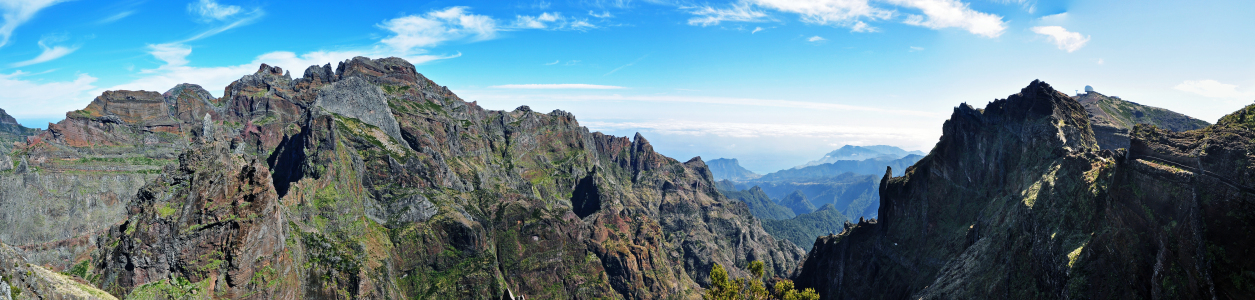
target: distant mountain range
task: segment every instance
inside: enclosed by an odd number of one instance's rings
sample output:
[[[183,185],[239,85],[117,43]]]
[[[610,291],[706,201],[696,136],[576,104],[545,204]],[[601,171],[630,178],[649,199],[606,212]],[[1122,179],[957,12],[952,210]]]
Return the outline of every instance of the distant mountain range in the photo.
[[[820,159],[808,162],[794,168],[796,169],[841,161],[885,160],[892,160],[902,158],[911,154],[923,156],[925,153],[918,151],[907,151],[898,147],[885,145],[861,146],[846,145],[836,150],[830,152]]]
[[[895,159],[883,159],[889,156],[881,156],[864,160],[843,160],[805,167],[782,170],[764,175],[755,181],[785,181],[808,180],[819,178],[832,177],[847,173],[874,175],[883,175],[887,167],[892,167],[895,176],[901,175],[906,168],[923,158],[923,155],[909,154],[904,157]]]
[[[755,174],[741,167],[736,159],[716,159],[707,164],[715,178],[720,181],[716,186],[725,196],[742,201],[748,206],[751,214],[762,220],[763,228],[774,236],[785,238],[809,251],[816,236],[841,232],[847,222],[874,218],[878,215],[879,203],[878,186],[888,167],[900,176],[905,169],[921,159],[923,153],[918,151],[908,151],[892,146],[853,146],[847,145],[803,166],[782,170],[764,175]]]
[[[708,164],[716,180],[731,180],[730,188],[722,188],[721,191],[735,193],[756,188],[761,189],[763,193],[797,215],[809,213],[826,204],[831,204],[839,211],[853,221],[860,217],[876,218],[879,194],[876,188],[887,167],[891,167],[895,175],[900,175],[910,166],[923,157],[919,151],[908,151],[892,146],[852,146],[848,145],[829,153],[815,162],[838,158],[867,158],[862,160],[841,160],[803,167],[782,170],[764,175],[757,175],[741,167],[736,159],[717,159]],[[754,205],[747,202],[757,218],[780,219],[781,215],[753,209]],[[736,199],[742,198],[739,193],[728,197]]]

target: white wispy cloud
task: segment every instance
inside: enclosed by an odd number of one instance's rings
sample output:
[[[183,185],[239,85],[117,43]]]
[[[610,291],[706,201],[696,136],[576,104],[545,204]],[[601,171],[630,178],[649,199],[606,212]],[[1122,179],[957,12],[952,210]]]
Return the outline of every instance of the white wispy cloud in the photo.
[[[751,31],[751,34],[755,34],[756,33],[765,30],[761,27],[756,27],[755,29]]]
[[[1067,31],[1065,28],[1058,26],[1037,26],[1030,29],[1035,33],[1047,36],[1054,42],[1059,49],[1069,52],[1073,52],[1081,48],[1090,40],[1090,36],[1083,36],[1079,33]]]
[[[1192,93],[1211,98],[1226,98],[1233,99],[1238,98],[1255,97],[1255,92],[1245,92],[1239,91],[1237,85],[1222,83],[1218,81],[1209,79],[1202,80],[1187,80],[1174,87],[1174,89],[1186,92]]]
[[[93,85],[98,79],[86,74],[77,74],[73,80],[67,81],[52,81],[28,80],[21,78],[29,74],[20,71],[8,74],[0,74],[0,90],[6,91],[0,94],[0,108],[4,108],[8,113],[20,119],[25,118],[53,118],[63,116],[65,112],[83,108],[93,96],[91,91],[97,88]]]
[[[867,0],[749,0],[751,3],[776,10],[800,15],[803,22],[822,25],[831,25],[854,28],[858,27],[863,31],[871,31],[875,29],[864,23],[859,19],[877,20],[891,18],[893,11],[874,7],[869,4]]]
[[[238,6],[230,5],[223,5],[211,0],[201,0],[187,5],[188,12],[196,16],[199,21],[214,25],[209,29],[185,39],[175,42],[176,43],[184,43],[209,37],[229,30],[238,27],[251,24],[265,15],[265,11],[259,8],[256,8],[246,11]]]
[[[6,0],[0,2],[0,14],[3,18],[3,23],[0,27],[0,47],[7,45],[13,33],[17,27],[33,18],[39,11],[55,4],[68,1],[66,0]]]
[[[149,50],[149,54],[161,61],[165,62],[164,66],[182,66],[187,64],[186,56],[190,55],[192,49],[189,47],[181,44],[173,43],[166,44],[160,44],[148,45]]]
[[[649,56],[649,54],[647,54],[635,60],[634,61],[624,65],[616,68],[605,74],[602,76],[606,76],[614,73],[624,68],[634,65],[634,64],[639,62]]]
[[[912,8],[919,9],[924,15],[908,15],[905,22],[906,24],[925,27],[932,29],[955,28],[960,28],[974,34],[990,38],[998,37],[1005,31],[1006,25],[1001,16],[980,12],[973,10],[965,3],[955,0],[888,0],[889,3]]]
[[[1054,14],[1040,17],[1039,20],[1046,22],[1060,22],[1066,20],[1068,16],[1068,12],[1064,12],[1062,13]]]
[[[569,18],[557,12],[546,12],[536,16],[517,15],[515,21],[509,28],[526,29],[561,30],[583,30],[595,28],[597,27],[583,19],[573,18]]]
[[[603,11],[601,14],[595,13],[596,12],[590,10],[588,14],[593,17],[602,19],[606,18],[610,18],[614,16],[607,11]]]
[[[126,10],[128,11],[123,11],[102,19],[96,22],[98,24],[106,24],[115,22],[125,18],[135,13],[135,11],[131,10]]]
[[[205,21],[214,21],[212,20],[222,21],[241,12],[241,8],[239,6],[231,5],[223,5],[211,0],[200,0],[197,2],[187,4],[189,11],[198,15]]]
[[[560,63],[560,60],[555,60],[554,62],[550,63],[546,63],[543,65],[555,65]]]
[[[582,84],[509,84],[505,85],[490,86],[490,88],[505,89],[595,89],[599,90],[618,89],[626,89],[625,87],[604,85]]]
[[[387,20],[377,26],[393,33],[390,37],[384,39],[380,42],[400,52],[407,53],[411,52],[418,48],[430,47],[446,41],[465,39],[476,41],[488,40],[496,37],[498,30],[497,21],[489,16],[470,14],[468,7],[451,7],[443,10],[434,10],[422,15],[411,15]]]
[[[921,47],[913,46],[909,46],[910,52],[916,52],[925,50],[925,48]]]
[[[688,20],[689,25],[709,26],[725,22],[757,22],[773,20],[766,10],[794,14],[798,15],[803,22],[820,25],[827,25],[850,28],[851,32],[876,32],[880,30],[867,22],[893,19],[898,15],[897,8],[873,6],[868,0],[741,0],[732,4],[727,8],[716,8],[710,5],[694,7],[681,7],[681,9],[696,16]],[[904,23],[933,29],[960,28],[978,35],[991,38],[1000,36],[1007,27],[1001,16],[976,11],[960,0],[882,0],[878,3],[919,10],[921,14],[905,14]]]
[[[815,42],[822,41],[826,40],[826,39],[819,36],[813,36],[807,39],[807,41],[811,42]]]
[[[48,44],[66,40],[65,36],[57,35],[50,35],[40,39],[40,40],[37,44],[42,50],[41,54],[34,58],[29,60],[10,64],[14,67],[21,67],[51,61],[69,54],[77,50],[77,46],[70,47],[64,46],[49,46]]]
[[[726,8],[718,8],[708,5],[696,7],[685,7],[694,17],[688,20],[688,25],[697,25],[704,26],[717,25],[721,22],[729,21],[738,22],[760,22],[769,20],[766,13],[757,10],[747,3],[736,3]]]

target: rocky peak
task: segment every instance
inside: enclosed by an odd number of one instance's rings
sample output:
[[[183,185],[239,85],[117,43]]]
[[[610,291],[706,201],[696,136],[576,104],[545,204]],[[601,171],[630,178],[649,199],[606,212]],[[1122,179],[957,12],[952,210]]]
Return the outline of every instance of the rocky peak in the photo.
[[[96,97],[83,112],[93,117],[102,117],[128,124],[139,124],[170,123],[169,110],[164,98],[160,93],[149,91],[138,91],[119,90],[105,92],[100,96]],[[68,116],[75,113],[71,112]]]
[[[262,63],[259,68],[259,70],[254,74],[267,74],[275,76],[285,76],[285,72],[280,67],[276,66],[269,66],[268,64]]]
[[[950,119],[943,126],[943,135],[938,146],[943,147],[956,143],[975,142],[964,137],[991,130],[1005,130],[1013,137],[1024,143],[1025,147],[1043,147],[1047,149],[1065,148],[1069,151],[1077,151],[1098,149],[1084,107],[1076,101],[1042,81],[1035,80],[1017,94],[991,102],[981,111],[968,104],[963,104],[956,108]]]
[[[300,80],[314,83],[318,85],[330,83],[337,79],[336,75],[330,64],[326,64],[320,67],[316,65],[308,67],[304,72],[304,74]]]
[[[373,60],[369,58],[359,56],[339,64],[336,69],[336,74],[341,78],[345,78],[353,76],[372,77],[386,78],[396,80],[407,83],[418,83],[420,76],[412,64],[400,58],[392,57]]]

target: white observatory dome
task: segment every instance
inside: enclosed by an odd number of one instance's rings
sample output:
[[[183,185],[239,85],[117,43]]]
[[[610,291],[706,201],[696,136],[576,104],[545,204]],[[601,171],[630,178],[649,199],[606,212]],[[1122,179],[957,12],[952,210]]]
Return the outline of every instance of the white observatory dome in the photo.
[[[1094,92],[1094,90],[1092,86],[1086,85],[1084,89],[1086,93],[1093,92]]]

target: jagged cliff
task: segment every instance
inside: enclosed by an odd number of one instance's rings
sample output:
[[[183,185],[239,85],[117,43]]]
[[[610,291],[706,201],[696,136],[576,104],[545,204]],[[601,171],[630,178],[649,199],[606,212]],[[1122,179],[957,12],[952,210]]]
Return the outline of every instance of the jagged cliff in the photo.
[[[815,287],[825,299],[962,299],[981,298],[1036,299],[1085,298],[1221,299],[1240,298],[1255,292],[1252,261],[1244,256],[1253,240],[1244,235],[1251,230],[1252,170],[1250,163],[1255,145],[1255,131],[1234,121],[1183,133],[1137,124],[1129,152],[1099,150],[1083,105],[1037,80],[1017,94],[979,109],[963,104],[943,126],[943,137],[927,156],[899,177],[886,176],[881,182],[880,219],[864,221],[840,234],[818,238],[797,279],[799,287]],[[1248,120],[1230,115],[1227,120]]]
[[[411,64],[395,58],[373,60],[359,57],[339,64],[309,67],[299,79],[268,65],[228,86],[224,97],[215,99],[195,85],[181,85],[165,93],[111,91],[30,140],[15,153],[31,167],[11,175],[22,180],[33,176],[110,176],[128,183],[69,190],[64,213],[52,214],[39,210],[0,216],[16,220],[42,214],[63,219],[85,212],[100,212],[104,216],[62,226],[22,221],[20,226],[47,226],[49,234],[27,238],[33,243],[74,241],[83,247],[60,254],[71,264],[85,268],[83,278],[113,294],[135,299],[191,297],[228,298],[499,298],[506,294],[534,298],[696,298],[713,264],[724,265],[735,276],[749,276],[743,268],[752,260],[766,261],[769,276],[791,277],[805,252],[790,242],[769,236],[742,202],[728,200],[715,189],[710,171],[698,157],[683,163],[661,155],[639,134],[631,139],[587,131],[567,112],[538,113],[524,106],[512,111],[490,111],[462,99],[416,72]],[[23,205],[54,198],[23,180],[6,191],[18,199],[3,205]],[[88,197],[102,190],[119,189],[107,202]],[[95,177],[65,177],[69,181],[98,184],[106,180]],[[134,182],[147,182],[137,192],[121,193]],[[92,232],[97,226],[104,227],[85,238],[68,232]],[[105,203],[104,208],[80,204]]]

